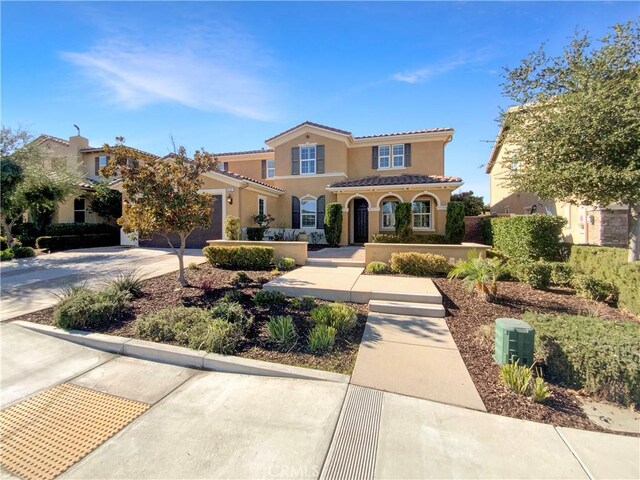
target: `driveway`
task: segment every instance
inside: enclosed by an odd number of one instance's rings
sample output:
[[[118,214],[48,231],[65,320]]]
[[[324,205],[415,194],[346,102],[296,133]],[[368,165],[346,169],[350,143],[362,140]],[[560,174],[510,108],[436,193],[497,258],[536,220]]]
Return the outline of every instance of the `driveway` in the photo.
[[[53,306],[58,300],[56,294],[62,286],[85,281],[89,285],[97,285],[108,280],[122,271],[136,268],[145,279],[165,274],[178,269],[177,257],[168,249],[131,248],[123,247],[106,247],[100,248],[74,250],[43,255],[37,257],[2,263],[0,267],[1,284],[0,289],[0,321],[4,321],[21,315]],[[185,266],[192,262],[201,263],[205,261],[201,250],[193,249],[186,252],[185,259]]]

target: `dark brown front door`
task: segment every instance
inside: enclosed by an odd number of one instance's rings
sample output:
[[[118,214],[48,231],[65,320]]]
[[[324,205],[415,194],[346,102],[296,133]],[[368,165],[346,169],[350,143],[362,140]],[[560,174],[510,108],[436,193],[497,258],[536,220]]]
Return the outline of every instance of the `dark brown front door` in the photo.
[[[357,198],[353,200],[354,206],[354,234],[353,243],[366,243],[368,240],[368,202],[364,199]]]
[[[187,239],[186,248],[202,248],[207,246],[207,240],[211,240],[222,239],[222,195],[214,195],[214,209],[211,224],[207,229],[197,229],[192,232]],[[139,247],[158,248],[170,248],[166,238],[160,235],[153,235],[152,238],[139,240]],[[179,246],[179,237],[176,235],[170,235],[173,246]]]

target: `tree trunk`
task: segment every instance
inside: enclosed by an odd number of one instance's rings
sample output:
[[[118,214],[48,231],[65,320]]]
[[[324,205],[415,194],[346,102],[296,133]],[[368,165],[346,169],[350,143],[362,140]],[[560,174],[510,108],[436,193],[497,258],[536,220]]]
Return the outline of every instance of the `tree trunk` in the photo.
[[[631,262],[640,260],[640,203],[629,204],[629,233],[628,256],[628,261]]]
[[[186,244],[186,236],[182,234],[180,236],[180,245],[179,249],[177,253],[179,262],[179,281],[183,287],[187,286],[188,284],[185,277],[184,268],[184,252]]]
[[[2,224],[5,236],[7,237],[7,244],[9,248],[11,247],[13,242],[14,238],[11,231],[13,224],[13,222],[7,223],[7,222],[4,218],[2,220]]]

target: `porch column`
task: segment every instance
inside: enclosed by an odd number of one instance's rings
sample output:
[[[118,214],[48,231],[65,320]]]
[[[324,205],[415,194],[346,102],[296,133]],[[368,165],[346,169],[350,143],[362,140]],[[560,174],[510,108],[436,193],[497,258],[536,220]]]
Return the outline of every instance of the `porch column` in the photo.
[[[349,209],[344,209],[343,207],[342,214],[342,229],[341,236],[340,245],[348,245],[349,241]]]
[[[380,208],[374,207],[370,207],[368,210],[368,242],[372,242],[373,235],[379,233],[380,223]]]

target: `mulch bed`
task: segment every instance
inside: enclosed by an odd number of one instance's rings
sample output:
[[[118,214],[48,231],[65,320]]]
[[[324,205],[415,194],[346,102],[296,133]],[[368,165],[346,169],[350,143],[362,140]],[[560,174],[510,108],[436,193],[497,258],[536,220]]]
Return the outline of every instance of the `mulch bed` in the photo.
[[[493,341],[481,332],[481,326],[493,325],[496,318],[505,317],[520,318],[525,311],[556,314],[590,315],[608,319],[638,321],[637,317],[606,305],[578,297],[569,288],[555,288],[550,291],[539,291],[519,282],[499,282],[499,298],[493,303],[484,301],[469,293],[461,280],[449,280],[442,278],[433,278],[434,282],[442,292],[445,306],[448,312],[446,321],[476,387],[487,409],[491,413],[556,425],[598,431],[606,431],[591,422],[581,409],[578,398],[583,392],[577,392],[555,384],[549,384],[553,395],[543,404],[539,404],[506,388],[500,377],[500,368],[493,358]]]
[[[306,351],[306,334],[312,328],[309,312],[293,309],[290,304],[265,308],[257,307],[252,300],[253,295],[260,290],[263,284],[281,275],[281,273],[268,271],[246,272],[252,279],[252,283],[240,287],[232,286],[230,280],[235,272],[213,268],[208,264],[202,264],[196,269],[186,269],[186,277],[190,286],[182,289],[178,282],[176,272],[171,273],[144,281],[142,297],[133,300],[131,311],[120,320],[96,331],[107,334],[135,338],[139,338],[135,331],[135,320],[137,316],[175,306],[193,306],[203,308],[211,307],[223,297],[226,292],[237,289],[243,293],[242,303],[247,313],[254,316],[254,321],[235,355],[248,358],[318,369],[348,374],[353,370],[368,311],[366,305],[351,304],[357,311],[358,319],[357,326],[346,339],[337,339],[333,350],[323,355],[316,355]],[[297,332],[302,339],[289,351],[280,351],[272,343],[267,335],[267,324],[270,315],[292,315]],[[13,319],[43,324],[53,324],[53,308],[42,310]],[[316,304],[329,303],[322,300],[316,300]]]

